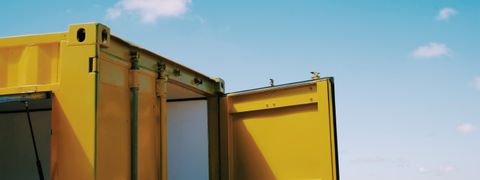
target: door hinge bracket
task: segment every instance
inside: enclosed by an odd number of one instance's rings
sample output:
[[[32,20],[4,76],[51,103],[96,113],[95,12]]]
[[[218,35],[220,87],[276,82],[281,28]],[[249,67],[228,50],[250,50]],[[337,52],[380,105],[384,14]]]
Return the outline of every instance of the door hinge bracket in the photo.
[[[167,93],[167,85],[168,77],[166,73],[166,65],[163,63],[159,63],[161,62],[157,63],[157,72],[156,89],[156,93],[157,97],[166,97]]]
[[[138,75],[140,70],[138,60],[139,62],[139,55],[138,51],[134,50],[131,50],[130,53],[131,69],[130,67],[129,74],[129,87],[132,88],[137,88],[138,90],[139,86]]]

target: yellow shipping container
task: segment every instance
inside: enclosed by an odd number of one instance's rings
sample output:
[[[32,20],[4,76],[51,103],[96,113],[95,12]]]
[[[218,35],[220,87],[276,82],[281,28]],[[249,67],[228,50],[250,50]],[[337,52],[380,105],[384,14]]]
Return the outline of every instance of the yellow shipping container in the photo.
[[[306,179],[338,180],[338,175],[333,78],[316,78],[308,81],[225,94],[223,80],[206,76],[159,55],[111,35],[109,27],[96,23],[70,25],[68,32],[0,38],[0,173],[1,179],[35,179],[42,175],[47,179],[67,180],[158,179],[233,179],[237,180]],[[43,169],[38,173],[37,157]]]

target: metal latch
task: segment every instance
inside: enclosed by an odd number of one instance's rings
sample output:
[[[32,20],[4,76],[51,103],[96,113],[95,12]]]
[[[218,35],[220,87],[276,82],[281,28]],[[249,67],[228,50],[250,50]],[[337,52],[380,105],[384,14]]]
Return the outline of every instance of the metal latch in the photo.
[[[312,76],[312,80],[316,80],[320,79],[320,73],[318,72],[311,72]]]

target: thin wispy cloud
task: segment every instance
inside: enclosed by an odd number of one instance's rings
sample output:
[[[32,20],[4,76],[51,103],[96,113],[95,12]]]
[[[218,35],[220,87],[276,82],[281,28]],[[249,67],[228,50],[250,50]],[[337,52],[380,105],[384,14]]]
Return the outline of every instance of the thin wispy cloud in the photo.
[[[158,19],[164,17],[177,17],[182,15],[186,13],[190,4],[191,4],[191,0],[121,0],[114,5],[114,6],[107,9],[105,18],[112,20],[116,19],[125,14],[128,15],[135,15],[139,17],[142,22],[147,23],[153,23]]]
[[[376,157],[373,157],[369,158],[362,158],[351,160],[352,163],[372,164],[388,164],[393,165],[404,168],[405,167],[409,166],[407,161],[403,159],[399,158],[398,159],[390,158]]]
[[[207,23],[206,19],[200,16],[195,16],[195,19],[198,20],[199,23],[203,25]]]
[[[480,75],[479,77],[475,77],[472,82],[473,85],[476,90],[480,91]]]
[[[451,17],[456,15],[457,14],[458,14],[457,10],[453,9],[454,8],[450,8],[446,7],[448,8],[444,8],[440,10],[436,18],[439,21],[448,21]]]
[[[457,169],[455,166],[451,165],[442,165],[444,166],[434,167],[426,167],[424,166],[418,167],[417,172],[421,174],[439,175],[443,175],[446,174],[451,173],[457,170]]]
[[[430,43],[426,45],[420,46],[413,51],[412,54],[413,57],[418,59],[425,58],[434,58],[438,57],[447,56],[451,54],[451,50],[449,49],[447,45],[444,44],[431,42],[432,43]]]
[[[107,8],[106,17],[106,18],[111,19],[115,19],[119,17],[120,17],[120,16],[122,13],[122,9],[120,8],[109,8],[108,10]]]
[[[463,134],[469,134],[475,132],[477,128],[472,124],[470,123],[464,123],[458,126],[457,127],[457,131]]]
[[[419,167],[418,170],[418,172],[423,174],[426,173],[430,172],[430,169],[429,169],[425,167]]]

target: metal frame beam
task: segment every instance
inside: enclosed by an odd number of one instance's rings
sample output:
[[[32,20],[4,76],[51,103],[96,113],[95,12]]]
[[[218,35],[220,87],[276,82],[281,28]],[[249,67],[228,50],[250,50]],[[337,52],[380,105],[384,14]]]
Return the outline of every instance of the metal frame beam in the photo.
[[[18,94],[8,95],[4,95],[0,96],[0,103],[16,102],[27,101],[37,100],[44,99],[49,99],[51,96],[50,92],[39,92],[37,93]]]

